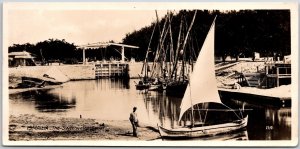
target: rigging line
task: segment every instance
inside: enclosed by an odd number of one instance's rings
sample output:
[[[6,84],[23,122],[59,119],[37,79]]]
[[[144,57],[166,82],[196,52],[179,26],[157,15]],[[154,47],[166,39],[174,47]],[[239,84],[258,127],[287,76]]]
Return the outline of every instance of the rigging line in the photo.
[[[239,117],[237,113],[233,111],[234,114],[240,119],[242,119],[240,116]],[[233,109],[227,106],[227,105],[223,104],[224,106],[230,109]]]
[[[198,111],[198,112],[201,122],[203,122],[200,110],[199,110]],[[200,109],[199,106],[199,104],[196,104],[197,108],[198,109]]]
[[[207,110],[210,111],[242,111],[239,109],[212,109],[202,108],[200,109],[199,107],[198,109],[194,109],[196,112],[196,110],[201,111]],[[252,109],[244,109],[247,110],[254,110]],[[198,104],[197,103],[197,105],[198,105]],[[189,109],[189,111],[190,111],[190,110]]]
[[[198,54],[197,53],[199,53],[200,50],[198,50],[198,49],[200,49],[198,43],[197,37],[195,37],[194,41],[195,41],[196,44],[196,48],[194,48],[194,50],[193,50],[193,56],[195,56],[193,57],[195,61],[197,57]],[[197,49],[195,50],[195,49]],[[197,51],[196,50],[197,50]]]
[[[241,118],[242,117],[243,119],[243,115],[240,109]]]
[[[205,116],[202,126],[204,126],[204,124],[205,124],[208,111],[207,109],[205,115]]]

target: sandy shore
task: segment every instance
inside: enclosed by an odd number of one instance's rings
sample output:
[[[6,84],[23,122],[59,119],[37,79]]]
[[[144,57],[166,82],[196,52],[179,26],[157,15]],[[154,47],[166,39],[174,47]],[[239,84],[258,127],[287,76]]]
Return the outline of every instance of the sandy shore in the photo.
[[[108,120],[104,120],[73,118],[60,118],[40,117],[33,115],[25,114],[23,115],[15,116],[11,115],[9,119],[9,140],[14,141],[23,141],[46,140],[144,140],[152,140],[159,139],[159,134],[156,128],[140,124],[141,125],[138,129],[139,137],[132,137],[132,128],[130,122],[126,120],[122,121]]]

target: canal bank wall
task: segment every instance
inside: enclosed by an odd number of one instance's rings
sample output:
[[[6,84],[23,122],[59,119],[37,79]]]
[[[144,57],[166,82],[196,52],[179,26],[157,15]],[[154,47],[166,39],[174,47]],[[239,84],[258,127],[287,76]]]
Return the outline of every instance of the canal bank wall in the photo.
[[[96,77],[96,71],[95,64],[89,64],[85,65],[69,65],[41,66],[31,66],[17,67],[9,68],[9,76],[12,77],[24,77],[22,76],[33,77],[38,76],[40,77],[44,75],[47,71],[54,67],[56,69],[66,76],[71,80],[76,80],[95,79]],[[139,78],[139,75],[141,72],[143,64],[142,62],[138,63],[128,63],[129,70],[128,68],[129,79],[130,78]]]
[[[39,66],[25,66],[15,67],[9,68],[9,76],[34,76],[38,75],[40,76],[44,74],[48,70],[52,67],[54,67],[61,71],[65,75],[71,80],[75,80],[94,79],[99,75],[99,71],[102,71],[107,74],[112,72],[119,73],[124,69],[119,66],[128,65],[128,74],[129,78],[134,79],[140,78],[141,73],[143,65],[143,62],[130,62],[128,63],[102,63],[98,64],[92,63],[84,65],[81,64],[77,65],[61,65]],[[216,67],[216,72],[225,72],[229,74],[233,73],[242,69],[243,67],[243,72],[256,72],[258,66],[262,67],[263,63],[257,62],[239,62],[231,64],[220,67]],[[225,83],[232,82],[236,79],[231,79],[227,77],[217,76],[217,79],[219,83],[218,86],[222,86]],[[108,64],[115,68],[108,71],[105,67],[99,68],[99,65],[109,65]],[[152,62],[148,65],[152,68]],[[115,67],[120,67],[116,69]],[[177,65],[180,67],[180,64]],[[118,65],[114,66],[113,65]]]
[[[66,76],[71,80],[91,79],[95,79],[95,66],[93,65],[60,65],[58,66],[33,66],[19,67],[9,68],[9,76],[12,77],[21,77],[25,76],[29,77],[42,76],[49,70],[54,67],[56,69]]]

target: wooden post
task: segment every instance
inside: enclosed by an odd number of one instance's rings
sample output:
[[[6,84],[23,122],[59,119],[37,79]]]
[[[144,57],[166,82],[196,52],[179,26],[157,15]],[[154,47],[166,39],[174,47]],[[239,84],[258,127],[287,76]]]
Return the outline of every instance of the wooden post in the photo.
[[[124,48],[124,46],[122,46],[121,49],[121,54],[122,58],[121,56],[121,62],[124,63],[125,61]]]
[[[277,84],[276,84],[278,88],[279,84],[279,67],[276,68],[276,73],[277,75],[276,76]]]
[[[83,49],[83,65],[87,64],[86,63],[85,58],[85,49]]]

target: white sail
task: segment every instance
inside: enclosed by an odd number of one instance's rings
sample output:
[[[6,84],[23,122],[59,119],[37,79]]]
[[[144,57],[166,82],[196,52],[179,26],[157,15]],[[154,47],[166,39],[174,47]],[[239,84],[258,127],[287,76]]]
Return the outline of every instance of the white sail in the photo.
[[[198,57],[193,71],[190,76],[189,83],[186,90],[183,98],[181,103],[179,121],[182,117],[185,111],[189,109],[192,106],[199,103],[208,102],[214,102],[221,103],[221,101],[218,93],[217,84],[215,76],[214,52],[214,46],[215,24],[215,20],[214,20],[204,42]]]

